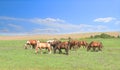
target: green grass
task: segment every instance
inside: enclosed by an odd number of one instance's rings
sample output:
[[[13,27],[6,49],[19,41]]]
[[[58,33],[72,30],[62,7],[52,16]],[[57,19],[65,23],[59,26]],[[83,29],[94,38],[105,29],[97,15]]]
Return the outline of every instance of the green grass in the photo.
[[[31,49],[25,50],[23,47],[25,40],[11,40],[13,41],[6,40],[8,41],[1,40],[0,43],[0,70],[120,70],[120,43],[120,39],[82,39],[87,41],[89,42],[94,40],[101,41],[103,43],[104,47],[102,52],[87,52],[86,49],[82,48],[79,49],[75,51],[69,51],[69,55],[68,56],[63,54],[44,54],[39,54],[41,53],[35,54],[35,49]],[[44,52],[46,51],[44,50],[43,50]],[[64,50],[63,51],[64,53]]]

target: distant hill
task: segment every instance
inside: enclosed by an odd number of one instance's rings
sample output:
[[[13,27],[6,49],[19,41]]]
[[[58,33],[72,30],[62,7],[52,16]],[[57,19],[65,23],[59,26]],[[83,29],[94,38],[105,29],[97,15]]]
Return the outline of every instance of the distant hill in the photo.
[[[74,39],[83,38],[87,38],[91,36],[98,35],[102,34],[100,33],[105,33],[110,35],[113,36],[118,37],[116,36],[120,35],[120,32],[91,32],[89,33],[80,33],[66,34],[52,35],[32,35],[28,36],[30,35],[24,36],[0,36],[0,40],[23,40],[36,39],[52,39],[56,38],[57,39],[66,38],[70,37]]]

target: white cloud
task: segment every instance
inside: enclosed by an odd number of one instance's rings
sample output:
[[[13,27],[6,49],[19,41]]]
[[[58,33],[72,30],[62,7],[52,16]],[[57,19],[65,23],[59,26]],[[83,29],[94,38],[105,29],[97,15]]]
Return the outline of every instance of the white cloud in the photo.
[[[22,27],[18,25],[12,24],[8,24],[8,26],[9,26],[16,29],[22,29]]]
[[[16,20],[16,18],[9,17],[5,16],[0,16],[0,19],[3,20]]]
[[[31,32],[36,34],[39,33],[37,34],[42,33],[40,34],[45,33],[72,33],[75,32],[73,33],[78,32],[89,32],[100,31],[104,31],[110,29],[103,25],[98,25],[94,26],[96,25],[81,24],[77,24],[69,23],[64,20],[57,18],[44,18],[46,19],[38,18],[26,19],[22,18],[18,18],[4,17],[4,19],[1,17],[0,18],[0,19],[4,20],[10,20],[15,21],[13,20],[20,22],[20,21],[25,22],[23,21],[27,22],[26,21],[29,23],[37,24],[41,24],[45,26],[41,29],[42,28],[36,28],[31,31]],[[22,29],[22,27],[18,25],[12,24],[8,24],[8,25],[17,29]],[[105,17],[104,20],[105,22],[108,22],[108,19],[105,21]],[[96,18],[96,23],[98,21]],[[38,26],[42,27],[39,25],[38,25]],[[29,33],[28,31],[27,33]],[[109,20],[110,22],[110,19]]]
[[[0,20],[7,20],[20,21],[27,21],[27,19],[19,18],[10,17],[4,16],[0,16]]]
[[[60,23],[64,23],[64,20],[59,19],[57,18],[58,19],[52,18],[47,18],[43,19],[39,18],[32,18],[34,19],[29,19],[30,22],[40,24],[48,24],[52,25],[50,24]]]
[[[116,18],[111,17],[108,17],[104,18],[98,18],[93,21],[96,22],[103,22],[107,23],[112,21],[116,19]]]
[[[59,31],[60,30],[49,28],[42,29],[38,28],[36,28],[31,32],[38,33],[42,33],[40,32],[45,33],[54,33]]]

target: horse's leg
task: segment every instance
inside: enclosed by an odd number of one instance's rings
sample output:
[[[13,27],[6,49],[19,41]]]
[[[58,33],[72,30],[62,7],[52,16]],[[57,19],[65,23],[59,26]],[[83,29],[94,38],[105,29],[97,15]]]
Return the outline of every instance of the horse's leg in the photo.
[[[82,47],[82,45],[79,46]]]
[[[81,43],[81,47],[84,48],[84,47]]]
[[[101,46],[99,46],[98,49],[99,51],[103,51],[101,49]]]
[[[76,46],[74,44],[72,47],[74,51]]]
[[[83,46],[82,44],[83,48],[85,48],[84,44]]]
[[[34,46],[33,44],[32,49],[35,49],[35,45]]]
[[[91,46],[88,46],[87,49],[88,52],[91,48]]]
[[[74,45],[71,45],[70,50],[74,49]]]
[[[80,44],[79,43],[77,44],[78,48],[80,48]]]
[[[84,48],[86,48],[86,45],[84,43]]]
[[[74,50],[75,48],[74,44],[71,49]]]
[[[79,49],[81,46],[82,45],[78,45]]]
[[[96,51],[96,47],[94,45],[93,50],[94,51]]]
[[[35,53],[38,53],[38,47],[35,48]]]
[[[71,45],[69,45],[70,48],[69,49],[71,50]]]
[[[88,45],[85,45],[85,49],[87,46]]]
[[[66,54],[67,56],[68,54],[68,48],[65,48]]]
[[[33,45],[29,45],[30,47],[31,50],[33,47]]]
[[[40,48],[40,52],[42,55],[42,48]]]
[[[48,48],[49,54],[51,54],[51,48],[52,47]]]
[[[55,46],[54,51],[54,55],[56,52],[57,48]]]
[[[77,44],[76,46],[77,50],[79,47]]]
[[[53,50],[53,46],[49,47],[52,49],[50,50]]]
[[[59,54],[63,52],[61,50],[59,47]]]

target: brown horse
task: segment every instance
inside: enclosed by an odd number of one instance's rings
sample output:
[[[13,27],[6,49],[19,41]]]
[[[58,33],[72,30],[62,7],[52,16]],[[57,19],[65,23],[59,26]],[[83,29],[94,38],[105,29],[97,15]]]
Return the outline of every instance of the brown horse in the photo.
[[[55,40],[52,42],[50,42],[50,45],[52,46],[52,50],[53,49],[60,43],[62,42],[59,40]]]
[[[38,49],[40,49],[41,54],[42,53],[42,49],[47,49],[49,52],[50,55],[51,51],[51,47],[49,43],[42,43],[39,41],[37,41],[37,45],[35,49],[36,51],[34,52],[38,53]]]
[[[76,40],[71,40],[73,41],[68,41],[70,49],[69,47],[70,51],[73,47],[74,50],[77,46],[78,48],[78,41]]]
[[[24,46],[25,50],[26,48],[27,50],[28,46],[34,49],[35,49],[35,48],[37,44],[37,40],[28,40]]]
[[[88,52],[92,47],[94,52],[95,50],[96,52],[96,48],[98,48],[98,51],[103,51],[101,50],[103,46],[102,43],[103,42],[93,41],[88,45],[87,50]]]
[[[69,48],[68,43],[69,42],[61,42],[57,44],[54,49],[54,53],[55,55],[57,48],[59,50],[59,54],[63,52],[62,51],[61,49],[65,49],[66,55],[68,55]]]
[[[88,46],[88,43],[85,41],[79,41],[78,44],[79,49],[82,45],[84,49],[85,48]]]

